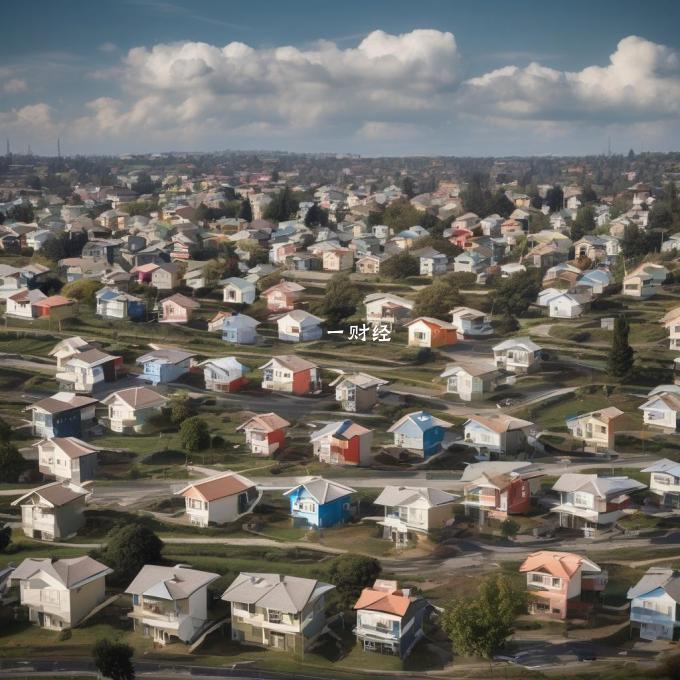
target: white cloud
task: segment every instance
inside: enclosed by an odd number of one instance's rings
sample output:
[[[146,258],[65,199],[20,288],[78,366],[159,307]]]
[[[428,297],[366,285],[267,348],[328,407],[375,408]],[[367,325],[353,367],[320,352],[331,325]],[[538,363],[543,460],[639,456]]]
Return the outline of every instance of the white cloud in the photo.
[[[18,78],[11,78],[2,85],[3,92],[12,93],[18,93],[26,91],[28,89],[26,81],[22,79]]]
[[[99,45],[98,49],[102,52],[107,53],[112,53],[117,51],[118,47],[115,43],[110,41],[107,41]]]

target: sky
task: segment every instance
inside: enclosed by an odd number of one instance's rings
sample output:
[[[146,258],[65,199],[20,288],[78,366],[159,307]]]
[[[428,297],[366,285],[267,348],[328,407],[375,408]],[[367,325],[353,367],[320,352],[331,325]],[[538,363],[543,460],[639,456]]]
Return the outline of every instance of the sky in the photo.
[[[573,0],[569,3],[423,0],[266,1],[198,0],[86,0],[3,0],[3,36],[0,42],[0,139],[9,138],[12,151],[54,155],[59,137],[63,154],[138,153],[171,151],[270,150],[388,155],[571,155],[616,152],[680,149],[680,3],[676,0]]]

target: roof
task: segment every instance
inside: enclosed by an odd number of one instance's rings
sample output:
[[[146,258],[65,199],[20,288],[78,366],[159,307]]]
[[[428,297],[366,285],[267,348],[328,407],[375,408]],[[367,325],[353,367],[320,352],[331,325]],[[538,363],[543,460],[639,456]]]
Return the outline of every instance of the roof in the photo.
[[[406,328],[418,322],[423,322],[429,326],[434,326],[446,330],[456,330],[456,326],[448,322],[444,321],[431,317],[421,316],[414,319],[405,324]]]
[[[38,446],[48,443],[53,445],[65,454],[69,459],[76,459],[99,451],[100,449],[91,446],[76,437],[56,437],[51,439],[46,439],[38,442]]]
[[[254,605],[287,613],[296,614],[302,611],[309,602],[313,601],[323,594],[335,588],[333,585],[312,579],[269,573],[255,573],[241,572],[223,594],[222,599],[228,601]]]
[[[446,421],[439,419],[424,411],[419,411],[413,413],[407,414],[401,418],[388,429],[388,432],[394,432],[399,429],[408,421],[414,423],[420,430],[424,432],[436,426],[447,428],[451,427],[453,425]]]
[[[90,343],[79,336],[72,336],[74,337],[66,338],[57,343],[49,353],[49,356],[54,356],[62,350],[65,349],[74,351],[81,348],[91,346],[91,343]]]
[[[372,431],[349,419],[329,423],[311,434],[310,439],[313,442],[324,437],[331,435],[335,438],[349,440],[356,436],[361,436]]]
[[[603,497],[635,491],[646,488],[645,485],[627,477],[603,477],[601,478],[594,474],[567,473],[560,476],[556,483],[552,487],[553,490],[562,492],[583,491],[591,492],[600,497]]]
[[[184,600],[201,588],[205,587],[219,578],[219,574],[192,569],[181,565],[170,567],[154,565],[144,565],[125,591],[127,594],[144,595],[148,597],[169,600]]]
[[[486,375],[490,373],[498,372],[498,367],[494,364],[492,360],[486,359],[473,359],[473,360],[447,364],[444,370],[439,376],[443,378],[463,372],[475,377]]]
[[[638,582],[628,590],[627,595],[628,599],[636,598],[661,588],[677,602],[680,602],[680,573],[670,568],[656,567],[650,567]]]
[[[55,307],[62,306],[71,305],[75,304],[75,301],[60,295],[54,295],[49,297],[45,298],[34,303],[36,306],[43,307]]]
[[[142,408],[157,404],[160,405],[166,402],[167,398],[154,390],[143,386],[135,387],[123,389],[112,393],[102,400],[103,404],[108,405],[114,402],[116,398],[120,399],[133,408]]]
[[[195,353],[176,348],[158,348],[140,357],[135,361],[139,364],[142,364],[151,362],[155,362],[167,364],[177,364],[196,355]]]
[[[48,397],[37,401],[27,407],[29,409],[40,409],[53,414],[86,407],[98,403],[97,399],[67,392],[60,392]]]
[[[653,473],[656,472],[666,473],[676,477],[680,477],[680,463],[665,458],[657,461],[651,465],[641,470],[643,472]]]
[[[478,480],[483,475],[489,478],[505,475],[509,477],[517,477],[532,476],[539,471],[538,467],[531,463],[523,461],[483,461],[485,462],[472,463],[467,465],[464,470],[460,481],[467,482]]]
[[[457,500],[459,496],[440,490],[427,487],[391,486],[386,486],[375,500],[373,504],[387,506],[393,506],[408,505],[421,500],[425,502],[428,508],[451,504]]]
[[[510,349],[517,346],[521,346],[528,351],[533,352],[540,351],[542,348],[527,337],[516,337],[504,341],[492,347],[494,352]]]
[[[323,319],[303,310],[296,309],[289,312],[282,316],[277,320],[277,324],[280,324],[289,318],[300,324],[304,324],[306,323],[318,325],[325,320]]]
[[[289,293],[303,292],[306,289],[302,286],[294,282],[288,281],[283,280],[263,292],[265,296],[273,292],[278,291]]]
[[[87,496],[89,492],[81,486],[67,482],[60,482],[59,481],[49,483],[40,487],[33,489],[11,502],[11,506],[21,505],[22,501],[26,500],[35,494],[48,503],[52,507],[61,507],[77,499]]]
[[[402,617],[405,615],[415,599],[405,595],[399,590],[390,591],[372,588],[364,588],[353,608],[355,610],[365,610],[376,611],[396,615]]]
[[[245,314],[233,314],[229,316],[225,316],[223,323],[223,330],[227,328],[250,327],[255,327],[259,325],[259,321]]]
[[[280,355],[272,357],[266,364],[259,367],[261,369],[268,367],[271,363],[276,362],[283,367],[295,373],[296,372],[317,368],[316,364],[308,361],[296,355]]]
[[[623,411],[615,407],[606,407],[606,408],[591,412],[565,418],[567,422],[574,420],[579,420],[585,418],[592,418],[600,421],[606,424],[624,414]]]
[[[237,431],[248,429],[255,429],[267,432],[272,432],[282,428],[290,426],[289,422],[275,413],[271,412],[264,414],[259,414],[252,417],[236,428]]]
[[[497,433],[501,433],[530,427],[533,423],[529,421],[517,418],[501,413],[493,413],[487,416],[481,416],[475,415],[471,416],[466,423],[474,422],[485,428]]]
[[[643,410],[656,402],[660,401],[671,410],[676,411],[680,411],[680,395],[672,392],[660,392],[651,396],[647,401],[642,404],[639,408]]]
[[[556,577],[570,579],[581,567],[584,563],[589,567],[588,571],[593,572],[597,572],[601,571],[600,567],[596,564],[577,554],[565,552],[551,551],[546,550],[533,553],[528,556],[519,568],[519,572],[545,571]]]
[[[78,587],[86,581],[96,578],[104,577],[114,571],[108,567],[88,556],[54,560],[50,558],[27,558],[13,571],[12,580],[27,580],[42,573],[47,574],[69,589]]]
[[[45,294],[39,289],[31,289],[26,288],[18,290],[18,292],[8,297],[8,299],[18,303],[19,302],[28,302],[32,304],[46,298]]]
[[[100,365],[118,359],[119,357],[103,352],[95,348],[88,349],[75,355],[69,359],[69,363],[76,361],[92,366]]]
[[[230,371],[232,370],[244,373],[248,371],[248,367],[241,363],[234,357],[223,357],[219,358],[213,358],[207,359],[197,364],[202,367],[212,365],[225,370]]]
[[[233,286],[244,292],[247,291],[254,290],[255,288],[254,284],[246,279],[235,277],[231,277],[226,279],[221,282],[225,286]]]
[[[368,374],[360,372],[349,374],[342,374],[330,383],[330,386],[336,386],[346,381],[354,385],[360,389],[367,389],[375,386],[379,387],[388,384],[389,381],[374,377]]]
[[[284,493],[286,497],[301,488],[305,489],[314,500],[321,505],[343,498],[355,492],[351,487],[316,476],[317,477],[311,477],[300,484],[290,489]]]
[[[200,303],[179,293],[176,293],[160,301],[161,306],[162,305],[168,302],[172,302],[180,306],[190,309],[197,309],[200,307]]]
[[[255,486],[254,482],[232,471],[227,471],[190,484],[179,490],[176,494],[186,496],[189,491],[195,491],[206,501],[212,501],[240,493]]]

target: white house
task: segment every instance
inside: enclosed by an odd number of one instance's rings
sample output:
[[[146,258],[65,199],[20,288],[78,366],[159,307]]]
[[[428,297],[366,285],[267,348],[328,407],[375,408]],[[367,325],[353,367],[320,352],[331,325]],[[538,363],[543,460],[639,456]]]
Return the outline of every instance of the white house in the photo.
[[[668,276],[669,272],[664,266],[652,263],[643,263],[623,278],[622,295],[646,299],[653,296],[661,291],[661,287]]]
[[[525,373],[530,372],[536,368],[540,364],[542,348],[527,337],[518,337],[503,341],[493,347],[494,361],[499,368],[503,368],[514,373]]]
[[[558,318],[571,319],[580,317],[584,311],[584,307],[575,297],[568,293],[563,292],[559,295],[552,297],[547,305],[550,318]]]
[[[5,315],[7,316],[30,319],[36,318],[37,314],[34,304],[47,298],[38,288],[31,290],[24,288],[6,298],[6,308]]]
[[[483,398],[487,394],[493,391],[500,382],[500,372],[491,360],[463,361],[455,364],[448,364],[439,377],[446,379],[446,393],[458,395],[464,401],[470,401]]]
[[[99,449],[88,444],[75,437],[43,439],[37,444],[39,469],[42,474],[53,476],[59,481],[69,481],[79,485],[95,478]]]
[[[675,510],[680,509],[680,463],[666,459],[662,459],[657,461],[653,464],[643,469],[642,472],[650,473],[649,491],[659,497],[659,504],[666,509],[671,509]]]
[[[465,338],[490,335],[494,332],[490,322],[490,316],[483,312],[466,306],[459,306],[451,310],[452,324],[456,329],[459,336]]]
[[[176,494],[184,497],[187,516],[191,524],[205,527],[212,523],[222,524],[232,522],[251,511],[260,500],[261,494],[254,483],[242,476],[231,471],[227,471],[192,483],[179,490]]]
[[[322,337],[322,330],[321,325],[324,320],[303,310],[293,310],[280,317],[277,321],[279,340],[290,342],[301,342],[317,340]]]
[[[675,350],[680,349],[680,307],[675,307],[667,312],[662,318],[661,322],[667,330],[669,335],[669,346],[671,350]],[[8,302],[8,311],[9,309],[9,300]]]
[[[27,607],[29,621],[45,629],[59,631],[73,628],[83,621],[99,605],[105,601],[105,577],[112,573],[112,569],[88,556],[83,556],[66,559],[38,558],[24,559],[11,575],[11,581],[19,584],[20,605]]]
[[[172,566],[144,565],[124,593],[132,596],[133,610],[127,615],[134,621],[134,629],[142,631],[143,635],[152,638],[154,642],[164,645],[176,639],[186,643],[192,643],[204,629],[208,621],[208,586],[219,578],[219,574],[192,569],[184,565]]]
[[[225,303],[240,304],[250,304],[254,302],[256,298],[256,288],[254,283],[243,278],[231,277],[221,282],[224,284],[223,289],[223,300]]]
[[[630,617],[631,627],[638,630],[641,639],[650,640],[672,640],[677,639],[677,632],[680,627],[680,573],[670,568],[655,566],[649,567],[647,571],[637,583],[627,591],[627,597],[630,601]]]
[[[472,415],[464,425],[464,441],[476,448],[481,452],[489,452],[504,455],[514,455],[522,452],[526,446],[528,431],[533,423],[501,413],[494,413],[487,416]]]
[[[203,370],[206,389],[214,391],[227,392],[235,392],[242,388],[246,382],[244,375],[249,371],[248,367],[241,363],[234,357],[223,357],[219,358],[208,359],[198,364]]]
[[[638,408],[643,411],[643,420],[646,425],[662,428],[673,432],[678,429],[678,416],[680,413],[680,394],[673,392],[658,392],[649,395],[649,399]]]
[[[366,319],[367,323],[375,326],[384,325],[391,327],[402,326],[410,319],[414,304],[413,301],[399,296],[387,293],[374,293],[367,295],[364,299],[364,303],[366,310]]]
[[[102,400],[102,404],[108,407],[107,418],[105,422],[113,432],[139,432],[150,417],[159,413],[167,401],[166,397],[147,387],[134,387],[117,391],[112,393]]]

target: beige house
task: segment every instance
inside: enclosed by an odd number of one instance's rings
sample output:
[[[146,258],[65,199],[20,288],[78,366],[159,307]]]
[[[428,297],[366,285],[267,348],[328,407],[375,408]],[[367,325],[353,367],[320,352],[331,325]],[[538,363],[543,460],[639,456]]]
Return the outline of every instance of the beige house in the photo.
[[[482,398],[495,390],[501,380],[501,373],[491,360],[483,359],[481,360],[460,362],[453,364],[448,364],[439,377],[446,379],[446,393],[458,395],[464,401],[470,401]]]
[[[42,474],[52,476],[61,481],[69,481],[78,484],[95,479],[99,449],[91,446],[76,437],[66,437],[41,440],[37,445],[39,469]]]
[[[48,355],[56,359],[58,369],[63,369],[71,358],[94,347],[95,346],[78,335],[73,337],[67,338],[57,343],[54,348],[50,351]]]
[[[352,250],[345,248],[337,248],[333,250],[324,252],[322,258],[322,267],[324,271],[336,272],[350,270],[353,268],[354,262],[354,255]]]
[[[30,621],[46,629],[58,631],[75,627],[91,614],[96,607],[105,601],[105,577],[113,572],[109,567],[87,556],[56,560],[49,558],[29,558],[24,560],[11,575],[11,582],[19,584],[20,604],[28,608]]]
[[[680,307],[675,307],[669,311],[662,317],[661,322],[665,327],[669,334],[669,346],[671,350],[676,350],[680,349]]]
[[[357,412],[369,412],[377,402],[380,388],[388,384],[388,381],[359,372],[351,374],[343,374],[330,383],[330,387],[335,387],[335,400],[340,403],[344,411]]]
[[[325,597],[335,586],[317,580],[270,573],[246,573],[242,572],[223,593],[222,599],[230,603],[232,639],[245,644],[256,645],[277,650],[301,654],[308,649],[326,629]]]
[[[583,440],[588,445],[600,449],[612,449],[614,445],[617,422],[625,413],[616,407],[608,407],[600,410],[566,418],[566,426],[574,438]]]
[[[22,530],[26,536],[46,541],[60,540],[73,537],[85,522],[83,512],[90,492],[83,487],[69,482],[53,482],[32,490],[13,501],[11,506],[20,506],[22,515]]]
[[[661,287],[670,272],[664,266],[652,263],[643,263],[623,278],[622,294],[627,296],[646,299],[653,296],[661,292]]]
[[[132,596],[133,610],[127,615],[133,619],[135,631],[141,631],[144,636],[152,638],[155,643],[166,644],[177,639],[186,643],[192,643],[205,628],[208,621],[208,586],[219,578],[219,574],[201,571],[178,565],[171,567],[152,565],[144,565],[125,592]]]
[[[139,432],[150,417],[159,413],[168,399],[149,387],[134,387],[116,391],[101,401],[108,409],[108,416],[105,422],[113,432]]]
[[[182,495],[185,499],[186,513],[191,524],[206,527],[211,523],[222,524],[234,521],[251,511],[261,498],[261,494],[254,483],[239,474],[229,471],[224,472],[190,484],[178,491],[176,495]]]

